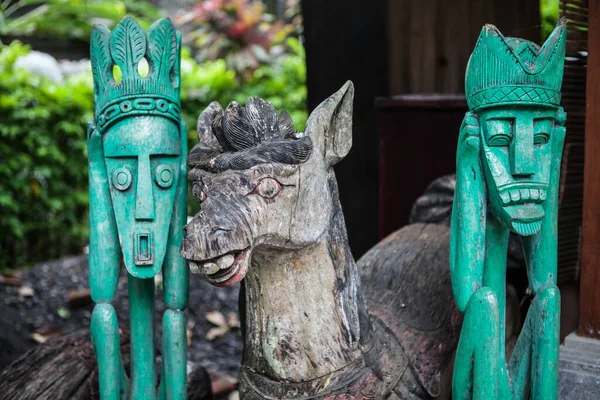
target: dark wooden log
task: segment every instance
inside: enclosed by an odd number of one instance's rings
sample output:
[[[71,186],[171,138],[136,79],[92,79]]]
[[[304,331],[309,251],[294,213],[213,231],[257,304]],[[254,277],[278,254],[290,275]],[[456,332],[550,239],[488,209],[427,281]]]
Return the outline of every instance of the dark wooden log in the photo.
[[[27,325],[20,314],[8,306],[0,305],[0,371],[22,354],[31,348],[34,344],[30,339]]]
[[[88,330],[84,329],[79,331],[52,339],[30,350],[0,372],[0,400],[94,400],[99,399],[97,366]],[[213,400],[210,378],[204,368],[198,366],[188,378],[188,400]],[[129,353],[130,349],[128,335],[121,334],[121,344],[126,370],[129,370]]]
[[[579,334],[586,337],[600,339],[600,292],[598,288],[600,284],[600,266],[598,262],[600,255],[600,194],[600,160],[597,156],[600,149],[600,96],[600,53],[596,50],[600,48],[600,1],[590,1],[588,15],[588,47],[591,51],[589,52],[587,68],[587,99],[585,141],[585,156],[583,202],[583,233],[582,237],[580,313]]]

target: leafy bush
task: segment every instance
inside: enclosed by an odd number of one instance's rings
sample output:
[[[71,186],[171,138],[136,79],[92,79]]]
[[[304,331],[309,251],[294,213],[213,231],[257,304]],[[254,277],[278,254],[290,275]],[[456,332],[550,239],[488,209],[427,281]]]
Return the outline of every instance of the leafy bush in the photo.
[[[22,69],[14,69],[13,65],[18,56],[28,53],[28,48],[14,42],[0,51],[0,113],[2,120],[0,127],[0,246],[0,267],[12,267],[23,263],[81,250],[86,243],[88,234],[87,219],[88,200],[85,137],[86,122],[91,116],[93,101],[92,84],[89,76],[70,78],[60,85]]]
[[[261,1],[253,0],[205,0],[195,5],[175,20],[183,32],[187,32],[183,38],[185,43],[195,49],[196,58],[200,63],[209,60],[225,59],[228,67],[243,73],[254,70],[260,65],[269,62],[276,53],[281,51],[281,45],[291,32],[296,30],[294,25],[274,20],[274,15],[265,12],[265,7]]]
[[[147,29],[153,21],[161,17],[159,10],[146,0],[127,0],[119,1],[97,0],[19,0],[10,4],[5,1],[0,4],[0,34],[41,36],[46,37],[80,39],[88,41],[94,23],[101,23],[111,28],[126,15],[134,16],[143,28]],[[28,12],[18,17],[13,16],[24,10]]]
[[[30,50],[25,46],[13,41],[9,46],[0,47],[0,193],[0,267],[12,267],[80,251],[87,242],[88,232],[88,211],[87,161],[85,137],[86,125],[93,113],[93,90],[91,72],[66,79],[63,84],[57,84],[43,77],[13,67],[16,59]],[[290,112],[298,130],[302,130],[307,118],[304,49],[298,39],[290,38],[286,41],[290,52],[279,55],[244,78],[236,71],[228,68],[224,60],[208,61],[198,65],[191,57],[189,49],[183,48],[182,66],[182,115],[187,124],[190,149],[197,141],[195,128],[198,115],[212,101],[217,100],[224,106],[234,100],[244,104],[248,96],[259,96],[273,103],[277,109],[285,108]],[[189,213],[196,213],[198,206],[190,195]]]

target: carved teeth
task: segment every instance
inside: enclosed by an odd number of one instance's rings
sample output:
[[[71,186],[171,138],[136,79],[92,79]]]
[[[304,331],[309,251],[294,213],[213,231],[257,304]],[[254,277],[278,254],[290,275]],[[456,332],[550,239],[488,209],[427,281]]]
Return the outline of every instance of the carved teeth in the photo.
[[[505,205],[510,203],[510,196],[508,192],[505,191],[500,194],[502,201]]]
[[[546,201],[547,194],[546,190],[540,190],[540,200],[544,201],[545,199]]]
[[[202,272],[199,264],[193,261],[188,261],[188,263],[190,271],[191,272],[194,274],[199,274]]]
[[[512,204],[513,203],[515,203],[519,201],[521,197],[520,196],[520,191],[518,190],[510,190],[509,192]]]
[[[235,259],[234,255],[229,254],[222,257],[217,261],[218,267],[220,269],[225,269],[230,267],[234,263]]]
[[[530,198],[533,200],[538,200],[540,195],[538,189],[530,189]]]
[[[203,264],[202,269],[202,273],[207,274],[213,274],[219,271],[219,267],[216,263],[210,262]]]
[[[520,196],[522,200],[529,200],[530,196],[530,192],[529,189],[520,189]]]

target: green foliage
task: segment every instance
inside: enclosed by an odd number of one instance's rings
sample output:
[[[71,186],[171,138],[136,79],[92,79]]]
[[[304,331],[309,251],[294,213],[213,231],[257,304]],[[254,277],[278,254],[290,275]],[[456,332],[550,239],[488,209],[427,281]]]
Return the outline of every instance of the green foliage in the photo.
[[[110,28],[120,21],[125,15],[134,16],[141,26],[146,30],[154,20],[159,19],[161,15],[158,9],[147,1],[141,0],[127,0],[119,1],[96,0],[20,0],[9,6],[7,1],[3,1],[0,5],[0,34],[42,36],[46,37],[79,39],[88,41],[94,23],[102,23]],[[17,11],[30,10],[23,15],[18,17],[13,17]]]
[[[87,121],[93,116],[93,93],[91,70],[77,77],[67,78],[64,84],[57,84],[22,69],[13,69],[14,60],[30,51],[26,46],[13,42],[8,46],[0,47],[0,113],[3,117],[0,123],[0,220],[0,229],[4,233],[0,239],[0,267],[12,267],[80,251],[87,244],[88,226],[88,212],[87,161],[85,135]],[[245,75],[228,68],[224,60],[208,61],[198,65],[191,57],[191,51],[184,47],[182,59],[182,115],[187,124],[190,149],[197,141],[195,129],[197,117],[211,101],[219,101],[224,107],[234,100],[244,104],[248,96],[259,96],[273,103],[277,109],[285,108],[290,112],[298,130],[302,130],[307,119],[304,50],[302,45],[296,38],[288,38],[285,45],[291,50],[275,57],[268,63]],[[191,215],[199,208],[191,195],[188,210]]]
[[[93,98],[91,76],[84,76],[68,79],[61,85],[22,69],[14,69],[13,65],[18,56],[28,53],[27,47],[15,42],[0,49],[0,113],[2,120],[0,127],[0,222],[1,238],[0,267],[11,267],[42,258],[56,257],[62,254],[81,250],[87,240],[87,214],[88,202],[85,133],[86,122],[92,115]]]
[[[540,0],[540,9],[542,26],[541,29],[542,38],[542,42],[546,40],[552,31],[555,27],[558,21],[559,11],[559,0]]]

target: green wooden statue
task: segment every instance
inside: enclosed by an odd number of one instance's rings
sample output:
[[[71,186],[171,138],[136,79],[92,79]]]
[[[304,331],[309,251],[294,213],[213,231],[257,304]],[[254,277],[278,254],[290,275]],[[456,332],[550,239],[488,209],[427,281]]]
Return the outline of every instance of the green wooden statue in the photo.
[[[126,17],[111,31],[102,26],[95,26],[91,36],[91,60],[94,80],[95,116],[88,129],[90,210],[90,234],[89,275],[92,298],[96,304],[92,315],[91,332],[98,363],[101,399],[184,399],[186,395],[186,342],[184,310],[188,299],[188,267],[179,253],[186,216],[186,131],[180,115],[180,38],[169,18],[156,21],[145,34],[134,18]],[[131,371],[129,380],[125,373],[120,350],[117,316],[111,303],[115,296],[122,262],[127,270],[131,327]],[[154,277],[162,271],[166,311],[163,316],[162,337],[162,380],[157,390],[155,363],[154,294],[155,290]],[[144,57],[150,66],[147,76],[140,75],[140,62]],[[121,79],[116,78],[115,67],[120,69]]]
[[[451,226],[450,261],[453,290],[458,307],[465,315],[456,357],[453,381],[453,399],[519,399],[550,400],[558,398],[558,363],[560,296],[556,285],[557,265],[557,214],[560,165],[565,132],[566,114],[560,106],[566,32],[564,20],[560,22],[542,47],[522,39],[505,37],[492,25],[484,26],[468,64],[466,74],[466,94],[469,108],[460,130],[457,152],[457,179]],[[506,258],[509,231],[520,236],[526,261],[529,286],[535,296],[510,361],[505,358],[505,310]]]

